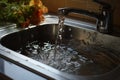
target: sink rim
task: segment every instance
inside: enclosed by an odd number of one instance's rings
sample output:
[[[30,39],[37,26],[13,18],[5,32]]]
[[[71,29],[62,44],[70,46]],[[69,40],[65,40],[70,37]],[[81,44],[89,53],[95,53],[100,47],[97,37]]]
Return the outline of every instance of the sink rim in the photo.
[[[54,71],[50,72],[53,74],[49,74],[49,76],[44,76],[46,75],[44,74],[41,74],[41,72],[37,72],[38,69],[37,70],[34,68],[29,66],[30,64],[25,65],[25,64],[23,66],[22,61],[24,63],[29,63],[27,62],[32,63],[28,60],[30,60],[37,63],[37,61],[34,60],[21,54],[20,54],[9,49],[0,44],[0,52],[4,52],[5,53],[0,53],[0,56],[3,56],[1,57],[7,60],[11,60],[9,61],[12,62],[22,67],[23,67],[28,70],[32,71],[37,74],[41,76],[42,75],[43,77],[47,77],[53,79],[50,77],[48,77],[51,76],[55,78],[56,79],[60,78],[60,80],[63,79],[61,80],[66,80],[66,78],[71,79],[72,77],[77,77],[77,78],[74,78],[77,79],[78,78],[79,80],[81,77],[81,80],[84,76],[85,78],[88,77],[100,77],[108,75],[113,72],[120,68],[120,65],[118,66],[114,69],[109,72],[103,74],[97,75],[83,76],[82,74],[81,76],[73,75],[62,72],[59,71],[53,68],[49,67],[50,70],[47,70],[46,68],[46,73],[50,73],[48,71],[51,71],[51,69]],[[38,68],[39,67],[39,69],[43,70],[40,68],[42,68],[44,67],[40,67],[40,66],[41,65],[45,65],[42,63],[43,64],[38,65],[38,63],[37,65],[34,63],[35,64],[31,63],[35,66],[34,67],[36,66]],[[21,58],[17,59],[16,58],[12,60],[11,61],[12,56],[16,57],[20,57]],[[2,35],[2,37],[0,39],[1,39],[5,36],[11,34],[11,31],[10,33],[6,34],[7,35]],[[22,30],[20,29],[21,30],[16,30],[13,32],[12,33],[17,32]],[[40,24],[43,25],[50,25],[48,24]],[[34,26],[30,28],[36,27]],[[33,68],[33,70],[29,70],[32,69]],[[57,73],[54,72],[55,70],[56,72]],[[56,74],[57,77],[55,77]],[[61,78],[62,75],[63,78]],[[16,28],[11,28],[14,29]],[[24,30],[26,29],[21,29]],[[48,64],[47,67],[48,69]],[[73,76],[71,77],[69,76]],[[21,60],[22,59],[24,60]],[[60,73],[62,74],[59,74]]]

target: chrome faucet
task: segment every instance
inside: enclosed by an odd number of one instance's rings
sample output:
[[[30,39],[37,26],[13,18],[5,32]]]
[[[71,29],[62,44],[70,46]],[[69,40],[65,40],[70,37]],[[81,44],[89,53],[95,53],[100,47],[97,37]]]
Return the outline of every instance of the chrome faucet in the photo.
[[[87,10],[80,9],[70,8],[59,8],[58,10],[59,14],[64,15],[68,15],[70,13],[76,13],[86,15],[91,17],[96,18],[97,22],[96,23],[96,27],[97,31],[101,32],[102,33],[111,33],[112,31],[112,25],[113,27],[112,22],[112,10],[111,12],[112,8],[111,10],[111,5],[108,4],[104,2],[102,2],[98,0],[92,0],[95,2],[103,6],[102,7],[102,8],[100,13],[91,12]]]

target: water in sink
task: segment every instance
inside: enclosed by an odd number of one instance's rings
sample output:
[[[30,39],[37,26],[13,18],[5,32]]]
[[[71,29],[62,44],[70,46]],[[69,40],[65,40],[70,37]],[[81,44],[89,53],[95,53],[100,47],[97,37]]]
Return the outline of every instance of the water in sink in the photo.
[[[49,42],[44,42],[42,43],[39,41],[28,42],[24,47],[22,47],[18,50],[16,51],[18,52],[36,60],[40,62],[44,63],[57,69],[64,72],[80,75],[96,75],[105,73],[111,71],[111,69],[114,69],[117,65],[118,64],[115,59],[111,59],[113,58],[107,54],[111,53],[111,50],[107,49],[105,49],[96,45],[90,45],[83,43],[85,42],[81,40],[81,41],[73,39],[71,40],[62,40],[62,44],[60,45],[56,45],[57,48],[56,52],[57,52],[55,57],[56,57],[54,61],[54,54],[55,44],[53,44]]]

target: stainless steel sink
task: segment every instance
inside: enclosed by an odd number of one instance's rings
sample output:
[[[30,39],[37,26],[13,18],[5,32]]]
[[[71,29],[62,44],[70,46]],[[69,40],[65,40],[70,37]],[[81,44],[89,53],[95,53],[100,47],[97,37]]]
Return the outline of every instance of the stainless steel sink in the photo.
[[[62,52],[56,53],[54,56],[54,51],[56,38],[59,28],[57,24],[58,23],[51,23],[48,19],[49,23],[47,23],[47,22],[36,27],[32,27],[27,29],[24,29],[20,30],[15,28],[8,30],[10,31],[1,36],[1,48],[0,50],[2,57],[27,69],[37,74],[47,78],[50,79],[76,80],[115,80],[120,74],[120,66],[119,68],[120,62],[120,38],[118,37],[112,36],[105,34],[100,33],[94,30],[94,26],[93,28],[91,28],[92,24],[84,23],[85,22],[77,23],[72,21],[68,19],[66,19],[65,24],[63,27],[62,39],[57,45],[59,50],[63,50]],[[48,62],[51,62],[55,64],[51,64]],[[61,58],[61,62],[59,61]],[[48,55],[44,55],[44,54],[46,54]],[[47,53],[46,52],[47,49]]]

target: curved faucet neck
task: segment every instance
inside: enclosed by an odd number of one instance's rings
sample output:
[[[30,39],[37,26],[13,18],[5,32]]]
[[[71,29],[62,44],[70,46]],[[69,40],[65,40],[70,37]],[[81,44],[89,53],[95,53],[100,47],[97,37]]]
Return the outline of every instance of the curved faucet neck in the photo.
[[[111,16],[112,18],[111,10],[109,9],[102,9],[101,13],[90,12],[90,11],[85,10],[81,9],[69,8],[59,8],[58,11],[60,15],[64,15],[65,16],[69,14],[70,13],[74,13],[86,15],[97,19],[97,24],[96,22],[97,26],[98,27],[96,27],[99,32],[104,33],[110,33],[112,29],[111,28],[112,24],[112,20]]]
[[[89,12],[91,11],[81,9],[71,8],[66,7],[64,8],[59,8],[58,11],[60,15],[65,15],[63,16],[69,15],[69,13],[82,14],[92,17],[96,18],[100,17],[98,16],[100,15],[93,12]]]

